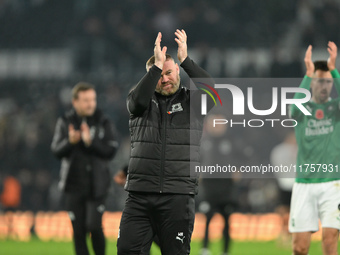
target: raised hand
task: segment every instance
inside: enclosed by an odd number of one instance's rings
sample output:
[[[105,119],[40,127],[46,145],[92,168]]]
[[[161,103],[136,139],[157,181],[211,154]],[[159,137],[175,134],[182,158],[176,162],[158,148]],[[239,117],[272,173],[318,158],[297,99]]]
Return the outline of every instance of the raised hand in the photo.
[[[175,41],[177,42],[178,46],[178,50],[177,55],[178,59],[180,62],[181,63],[186,59],[188,55],[187,50],[187,37],[186,33],[183,29],[181,30],[177,29],[175,33],[176,36]]]
[[[329,71],[331,71],[335,69],[336,67],[337,48],[336,44],[334,42],[330,41],[328,43],[328,47],[327,49],[330,55],[327,61],[327,63]]]
[[[315,68],[314,64],[312,60],[312,47],[310,44],[305,54],[304,63],[305,61],[306,70],[306,74],[308,77],[312,77],[314,73]]]
[[[81,125],[81,137],[86,146],[90,146],[92,142],[90,131],[90,129],[86,122],[84,120]]]
[[[81,137],[80,131],[74,129],[74,126],[71,124],[69,124],[68,129],[69,138],[69,142],[72,144],[76,144],[80,141]]]
[[[162,49],[160,44],[161,42],[162,34],[159,32],[156,39],[155,43],[154,52],[155,60],[155,64],[158,68],[162,69],[165,61],[166,61],[166,54],[167,48],[165,45]]]

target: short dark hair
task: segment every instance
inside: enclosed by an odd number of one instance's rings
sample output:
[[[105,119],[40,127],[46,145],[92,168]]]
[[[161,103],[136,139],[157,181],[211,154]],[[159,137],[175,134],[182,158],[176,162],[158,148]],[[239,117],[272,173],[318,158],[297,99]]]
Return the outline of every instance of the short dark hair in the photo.
[[[78,83],[73,87],[72,92],[72,99],[78,99],[78,96],[79,92],[84,91],[91,90],[95,90],[95,88],[92,84],[84,82],[80,82]]]
[[[327,72],[325,71],[329,71],[328,64],[327,66],[327,61],[322,61],[318,60],[320,61],[314,61],[314,63],[315,71],[319,70]]]
[[[155,57],[153,54],[153,56],[149,58],[149,59],[146,63],[146,68],[150,67],[155,64]],[[166,60],[169,60],[170,59],[174,61],[173,57],[169,54],[166,54]]]

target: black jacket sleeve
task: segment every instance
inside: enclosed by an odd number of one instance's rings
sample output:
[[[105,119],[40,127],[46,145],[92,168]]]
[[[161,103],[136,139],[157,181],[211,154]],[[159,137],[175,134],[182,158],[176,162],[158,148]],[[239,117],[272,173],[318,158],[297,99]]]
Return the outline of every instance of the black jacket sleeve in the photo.
[[[162,70],[157,67],[158,66],[153,65],[140,81],[134,89],[132,89],[128,96],[127,101],[127,107],[130,114],[137,116],[142,114],[147,108],[154,92],[157,85],[159,78],[160,80]]]
[[[116,139],[114,133],[115,135],[114,129],[112,125],[109,120],[105,120],[103,124],[104,130],[104,135],[101,139],[100,136],[100,130],[97,130],[91,144],[88,148],[91,152],[98,156],[102,158],[109,159],[113,158],[117,151],[118,147],[118,143]]]
[[[205,78],[203,82],[209,83],[207,84],[213,87],[214,87],[214,82],[213,78],[209,75],[209,73],[199,66],[192,60],[188,57],[181,63],[181,67],[183,68],[190,78]],[[191,104],[197,115],[198,116],[200,116],[201,94],[206,93],[201,90],[196,90],[192,95],[191,100]],[[213,108],[214,104],[213,100],[209,98],[208,97],[207,106],[207,110],[208,112]]]
[[[204,69],[200,67],[192,60],[188,57],[179,65],[183,68],[190,78],[210,78],[211,80],[211,77]]]
[[[68,128],[64,119],[63,118],[59,118],[57,122],[51,146],[51,149],[55,156],[59,158],[68,157],[70,154],[72,150],[73,144],[69,143],[68,136]]]

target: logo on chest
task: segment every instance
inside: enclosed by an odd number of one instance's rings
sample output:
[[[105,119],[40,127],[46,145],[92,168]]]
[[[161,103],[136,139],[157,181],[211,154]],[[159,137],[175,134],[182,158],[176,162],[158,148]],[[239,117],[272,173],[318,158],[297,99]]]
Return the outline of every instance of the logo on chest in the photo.
[[[181,103],[176,103],[178,104],[173,104],[172,107],[171,111],[166,112],[169,114],[171,114],[177,112],[183,111],[183,107],[182,107]]]

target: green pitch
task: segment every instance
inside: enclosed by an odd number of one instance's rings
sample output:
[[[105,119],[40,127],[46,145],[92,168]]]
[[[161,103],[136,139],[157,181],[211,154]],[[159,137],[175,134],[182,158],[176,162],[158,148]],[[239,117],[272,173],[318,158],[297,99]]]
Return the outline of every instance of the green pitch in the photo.
[[[0,255],[16,255],[20,254],[31,255],[74,255],[73,244],[69,242],[43,242],[36,238],[34,238],[28,242],[4,241],[0,241]],[[289,248],[281,248],[273,241],[269,242],[233,242],[230,251],[231,255],[273,255],[271,254],[280,255],[292,254]],[[213,255],[221,255],[222,242],[213,242],[210,246]],[[321,242],[313,242],[310,250],[310,254],[322,254]],[[116,254],[116,244],[113,242],[107,242],[107,255],[112,255]],[[192,242],[191,249],[191,255],[198,255],[201,245],[199,242]],[[156,255],[160,254],[159,248],[153,245],[151,255]]]

